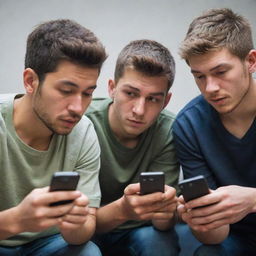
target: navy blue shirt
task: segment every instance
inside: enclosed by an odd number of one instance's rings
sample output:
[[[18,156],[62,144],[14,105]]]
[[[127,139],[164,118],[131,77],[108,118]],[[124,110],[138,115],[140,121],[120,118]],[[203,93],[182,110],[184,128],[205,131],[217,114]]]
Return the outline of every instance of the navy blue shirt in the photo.
[[[226,130],[221,121],[218,114],[214,108],[204,100],[201,95],[194,99],[184,107],[177,116],[176,120],[173,127],[174,138],[177,150],[178,157],[184,173],[184,178],[189,178],[198,175],[204,175],[207,179],[210,188],[215,189],[220,186],[235,185],[250,187],[256,187],[256,119],[244,136],[240,139],[234,136]],[[235,224],[231,225],[231,229],[253,233],[256,240],[256,214],[249,214],[242,220]]]

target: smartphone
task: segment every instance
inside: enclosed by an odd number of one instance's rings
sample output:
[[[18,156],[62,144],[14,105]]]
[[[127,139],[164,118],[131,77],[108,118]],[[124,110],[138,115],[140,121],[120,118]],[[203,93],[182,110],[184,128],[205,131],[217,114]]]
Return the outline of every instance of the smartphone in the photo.
[[[79,173],[75,172],[55,172],[52,177],[52,178],[49,191],[69,191],[76,190],[78,182],[80,177]],[[73,200],[65,200],[63,201],[55,202],[49,205],[53,206],[70,203]]]
[[[165,178],[165,176],[163,172],[142,172],[140,175],[140,194],[144,195],[147,194],[157,192],[164,192]]]
[[[187,202],[196,198],[209,194],[209,188],[206,180],[204,176],[202,175],[198,175],[198,176],[180,181],[178,185],[184,198],[185,202]]]

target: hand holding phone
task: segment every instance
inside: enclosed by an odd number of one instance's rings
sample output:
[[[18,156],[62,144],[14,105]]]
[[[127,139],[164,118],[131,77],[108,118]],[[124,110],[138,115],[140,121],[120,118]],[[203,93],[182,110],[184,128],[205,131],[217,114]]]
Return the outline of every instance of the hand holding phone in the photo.
[[[186,179],[185,179],[179,182],[179,184],[178,184],[182,194],[185,201],[186,202],[197,198],[203,196],[210,193],[209,188],[206,180],[203,175],[199,175],[192,178]]]
[[[147,194],[157,192],[164,192],[165,178],[164,173],[162,172],[142,172],[140,175],[140,194],[144,195]]]
[[[78,182],[80,177],[79,173],[75,172],[55,172],[52,177],[52,178],[49,191],[69,191],[76,190]],[[59,205],[63,204],[66,204],[72,202],[72,200],[67,200],[63,201],[55,202],[49,205],[53,206]]]

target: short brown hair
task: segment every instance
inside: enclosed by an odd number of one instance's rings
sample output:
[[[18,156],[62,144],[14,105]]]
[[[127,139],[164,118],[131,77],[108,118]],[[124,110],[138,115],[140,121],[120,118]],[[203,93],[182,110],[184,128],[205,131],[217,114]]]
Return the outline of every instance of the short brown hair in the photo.
[[[132,41],[126,46],[122,50],[119,55],[116,63],[115,74],[115,81],[117,82],[123,75],[126,68],[131,68],[146,75],[151,76],[166,76],[168,80],[168,84],[167,86],[168,90],[172,85],[175,75],[175,62],[171,54],[168,49],[161,44],[155,41],[144,39],[146,40],[138,40]]]
[[[253,49],[253,41],[252,36],[251,27],[247,19],[242,16],[235,13],[230,9],[226,8],[222,8],[220,9],[211,9],[207,11],[200,16],[194,19],[190,25],[188,31],[184,40],[180,48],[180,56],[188,62],[188,58],[194,55],[200,55],[212,51],[223,48],[227,48],[231,53],[237,56],[242,60],[246,57],[250,50]]]
[[[101,69],[103,63],[107,56],[104,48],[99,40],[90,30],[71,20],[67,19],[60,19],[56,20],[50,21],[41,24],[32,31],[28,37],[27,42],[27,46],[25,60],[25,68],[32,68],[37,73],[40,82],[42,82],[46,73],[55,71],[60,61],[65,60],[89,67]]]

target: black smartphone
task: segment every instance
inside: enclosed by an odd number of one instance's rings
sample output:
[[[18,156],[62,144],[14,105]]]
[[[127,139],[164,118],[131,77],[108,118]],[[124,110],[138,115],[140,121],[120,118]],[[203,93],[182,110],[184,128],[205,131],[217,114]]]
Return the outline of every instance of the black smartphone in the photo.
[[[206,180],[204,176],[203,175],[199,175],[194,177],[193,178],[185,179],[179,182],[179,184],[178,184],[182,194],[185,201],[186,202],[187,202],[196,198],[209,194],[209,188]]]
[[[140,194],[144,195],[147,194],[157,192],[164,192],[165,178],[165,176],[163,172],[142,172],[140,175]]]
[[[78,182],[80,177],[79,173],[75,172],[55,172],[52,177],[52,178],[49,191],[69,191],[76,190]],[[63,204],[66,204],[72,202],[72,200],[67,200],[63,201],[55,202],[49,205],[53,206],[59,205]]]

